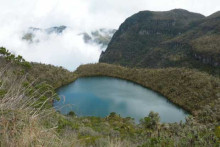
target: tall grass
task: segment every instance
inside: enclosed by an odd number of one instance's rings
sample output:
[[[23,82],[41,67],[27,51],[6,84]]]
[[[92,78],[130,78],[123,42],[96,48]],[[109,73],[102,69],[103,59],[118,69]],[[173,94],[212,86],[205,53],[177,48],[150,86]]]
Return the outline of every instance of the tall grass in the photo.
[[[0,69],[0,92],[3,92],[0,96],[0,147],[16,147],[39,146],[49,146],[47,147],[56,146],[81,146],[91,146],[83,140],[78,138],[78,133],[67,128],[62,128],[62,133],[58,133],[59,119],[65,117],[55,111],[51,104],[51,103],[55,96],[51,90],[51,89],[43,91],[41,88],[35,88],[37,79],[31,83],[27,85],[27,81],[26,76],[21,76],[21,77],[8,73],[6,69]],[[104,140],[98,140],[94,146],[119,147],[126,146],[130,146],[129,142],[118,139],[102,138]],[[42,100],[41,98],[44,96],[48,98]],[[52,107],[44,107],[49,104]],[[30,95],[30,89],[33,90]],[[49,92],[50,97],[47,96]]]
[[[54,113],[52,109],[43,109],[43,107],[52,97],[47,98],[40,107],[34,107],[34,105],[40,99],[36,96],[38,92],[37,88],[32,96],[27,96],[27,92],[29,88],[33,86],[32,82],[29,87],[24,87],[23,84],[26,80],[26,76],[19,78],[15,76],[13,77],[7,77],[8,73],[4,69],[0,71],[0,90],[5,92],[0,98],[0,140],[1,146],[33,146],[38,145],[43,146],[52,145],[60,141],[55,131],[55,127],[53,128],[46,128],[41,125],[41,121],[50,113]]]

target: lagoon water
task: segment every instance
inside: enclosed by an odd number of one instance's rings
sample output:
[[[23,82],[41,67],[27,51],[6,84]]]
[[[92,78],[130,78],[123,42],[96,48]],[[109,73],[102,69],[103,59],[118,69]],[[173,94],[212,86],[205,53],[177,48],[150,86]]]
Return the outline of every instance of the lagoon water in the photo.
[[[185,117],[188,115],[186,111],[175,105],[159,94],[153,91],[143,87],[137,84],[124,80],[114,78],[106,77],[88,77],[84,78],[79,78],[74,82],[68,85],[62,87],[57,90],[57,92],[60,96],[62,100],[54,102],[54,107],[58,110],[63,114],[66,114],[73,110],[78,116],[94,116],[105,117],[112,112],[116,112],[118,114],[123,117],[130,117],[134,118],[136,122],[148,115],[150,111],[158,112],[160,116],[162,122],[176,122],[185,121]]]

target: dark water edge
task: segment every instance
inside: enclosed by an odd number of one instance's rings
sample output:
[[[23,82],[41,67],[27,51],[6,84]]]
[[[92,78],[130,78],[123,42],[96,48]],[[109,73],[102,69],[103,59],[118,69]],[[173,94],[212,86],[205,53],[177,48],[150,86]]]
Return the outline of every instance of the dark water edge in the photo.
[[[161,122],[176,122],[185,121],[185,117],[189,114],[186,111],[169,101],[169,100],[158,93],[143,87],[139,85],[132,82],[115,78],[107,77],[86,77],[77,79],[75,82],[57,89],[57,93],[61,96],[61,100],[54,102],[54,107],[58,110],[63,114],[67,114],[71,111],[73,111],[79,116],[89,116],[106,117],[109,113],[114,112],[118,113],[123,117],[130,117],[135,118],[135,121],[138,122],[140,118],[143,118],[148,115],[150,111],[158,112],[161,118]]]

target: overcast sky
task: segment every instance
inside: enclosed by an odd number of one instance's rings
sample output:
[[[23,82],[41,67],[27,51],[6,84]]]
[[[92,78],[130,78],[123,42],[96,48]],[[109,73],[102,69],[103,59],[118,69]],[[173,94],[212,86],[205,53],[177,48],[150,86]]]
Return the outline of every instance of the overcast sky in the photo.
[[[215,12],[220,10],[220,0],[0,0],[0,46],[5,46],[11,51],[17,54],[20,54],[29,61],[36,61],[51,64],[62,66],[71,70],[73,70],[81,64],[92,63],[97,62],[101,51],[99,46],[85,44],[82,39],[82,36],[77,36],[81,32],[88,32],[100,28],[112,28],[117,29],[122,22],[129,16],[142,10],[163,11],[178,8],[186,9],[190,11],[197,12],[207,16]],[[21,40],[22,34],[26,31],[28,27],[35,27],[46,28],[61,25],[65,25],[71,27],[61,35],[52,35],[44,37],[46,39],[40,43],[31,45],[26,42]]]

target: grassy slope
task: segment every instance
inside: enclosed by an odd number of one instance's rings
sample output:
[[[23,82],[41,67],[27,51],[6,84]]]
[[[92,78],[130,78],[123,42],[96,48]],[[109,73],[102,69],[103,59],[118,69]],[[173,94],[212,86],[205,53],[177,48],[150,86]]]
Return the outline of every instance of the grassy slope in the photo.
[[[26,68],[23,66],[15,64],[17,63],[12,63],[5,60],[4,58],[0,57],[0,68],[5,70],[10,71],[11,77],[16,76],[26,76],[28,81],[32,82],[35,81],[36,83],[45,82],[48,84],[49,84],[55,88],[55,89],[62,86],[74,81],[75,77],[75,75],[71,72],[61,67],[55,67],[57,66],[43,64],[37,63],[31,63],[31,68]]]

